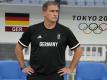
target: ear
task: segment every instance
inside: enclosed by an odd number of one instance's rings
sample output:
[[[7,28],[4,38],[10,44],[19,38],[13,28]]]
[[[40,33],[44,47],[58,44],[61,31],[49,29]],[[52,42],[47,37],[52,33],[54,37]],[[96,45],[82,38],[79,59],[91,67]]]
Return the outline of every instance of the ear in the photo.
[[[46,16],[46,11],[42,11],[42,15],[45,16]]]
[[[45,11],[42,11],[42,15],[45,16]]]

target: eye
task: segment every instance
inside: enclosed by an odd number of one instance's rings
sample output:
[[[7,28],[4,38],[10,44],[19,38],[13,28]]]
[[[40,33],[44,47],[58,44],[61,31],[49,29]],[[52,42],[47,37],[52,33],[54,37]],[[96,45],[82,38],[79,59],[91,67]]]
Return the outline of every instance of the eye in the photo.
[[[59,10],[52,10],[49,12],[59,12]]]
[[[56,12],[59,12],[59,10],[56,10]]]
[[[51,10],[50,12],[55,12],[55,10]]]

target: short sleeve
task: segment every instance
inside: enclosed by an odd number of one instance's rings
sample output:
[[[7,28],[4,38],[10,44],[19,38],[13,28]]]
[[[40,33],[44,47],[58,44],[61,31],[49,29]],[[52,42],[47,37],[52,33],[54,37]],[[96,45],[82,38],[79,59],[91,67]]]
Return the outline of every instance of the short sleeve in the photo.
[[[31,31],[29,27],[27,30],[27,31],[24,32],[18,42],[19,44],[26,48],[28,47],[30,42],[31,42]]]
[[[71,50],[75,49],[76,48],[80,45],[78,41],[70,29],[68,27],[67,34],[67,43]]]

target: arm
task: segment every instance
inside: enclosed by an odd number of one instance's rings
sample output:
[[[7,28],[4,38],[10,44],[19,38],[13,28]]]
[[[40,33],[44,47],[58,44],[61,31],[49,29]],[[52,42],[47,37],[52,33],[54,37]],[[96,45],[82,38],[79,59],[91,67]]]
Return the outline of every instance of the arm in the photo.
[[[15,50],[16,56],[18,60],[20,67],[24,73],[29,74],[34,73],[34,71],[30,66],[26,67],[24,61],[23,49],[25,49],[18,43],[17,42]]]
[[[25,67],[24,59],[23,50],[24,48],[18,43],[17,42],[15,50],[16,56],[18,60],[20,67],[23,68]]]
[[[79,47],[77,47],[74,51],[74,55],[72,60],[69,66],[70,67],[66,67],[59,70],[58,72],[60,75],[61,76],[65,74],[67,74],[72,73],[76,66],[79,61],[80,58],[82,53],[82,49]]]
[[[68,68],[70,69],[70,73],[71,71],[72,73],[75,68],[80,58],[82,53],[82,49],[79,47],[74,50],[74,55],[69,67]]]

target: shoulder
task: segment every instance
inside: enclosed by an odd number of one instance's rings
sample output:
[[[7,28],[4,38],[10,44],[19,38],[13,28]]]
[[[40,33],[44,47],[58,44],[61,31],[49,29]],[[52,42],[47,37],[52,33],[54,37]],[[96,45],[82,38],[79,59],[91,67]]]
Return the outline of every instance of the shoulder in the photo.
[[[58,27],[64,32],[72,32],[69,27],[66,26],[62,24],[58,23]]]
[[[43,22],[39,22],[41,23],[34,24],[28,27],[31,29],[38,28],[41,26],[42,26]]]
[[[39,31],[41,27],[39,26],[42,26],[42,21],[41,23],[35,24],[32,25],[28,27],[28,29],[23,33],[27,33],[31,34]]]
[[[29,26],[28,31],[32,33],[32,32],[39,31],[40,30],[43,23],[42,22],[40,23],[34,24]]]

